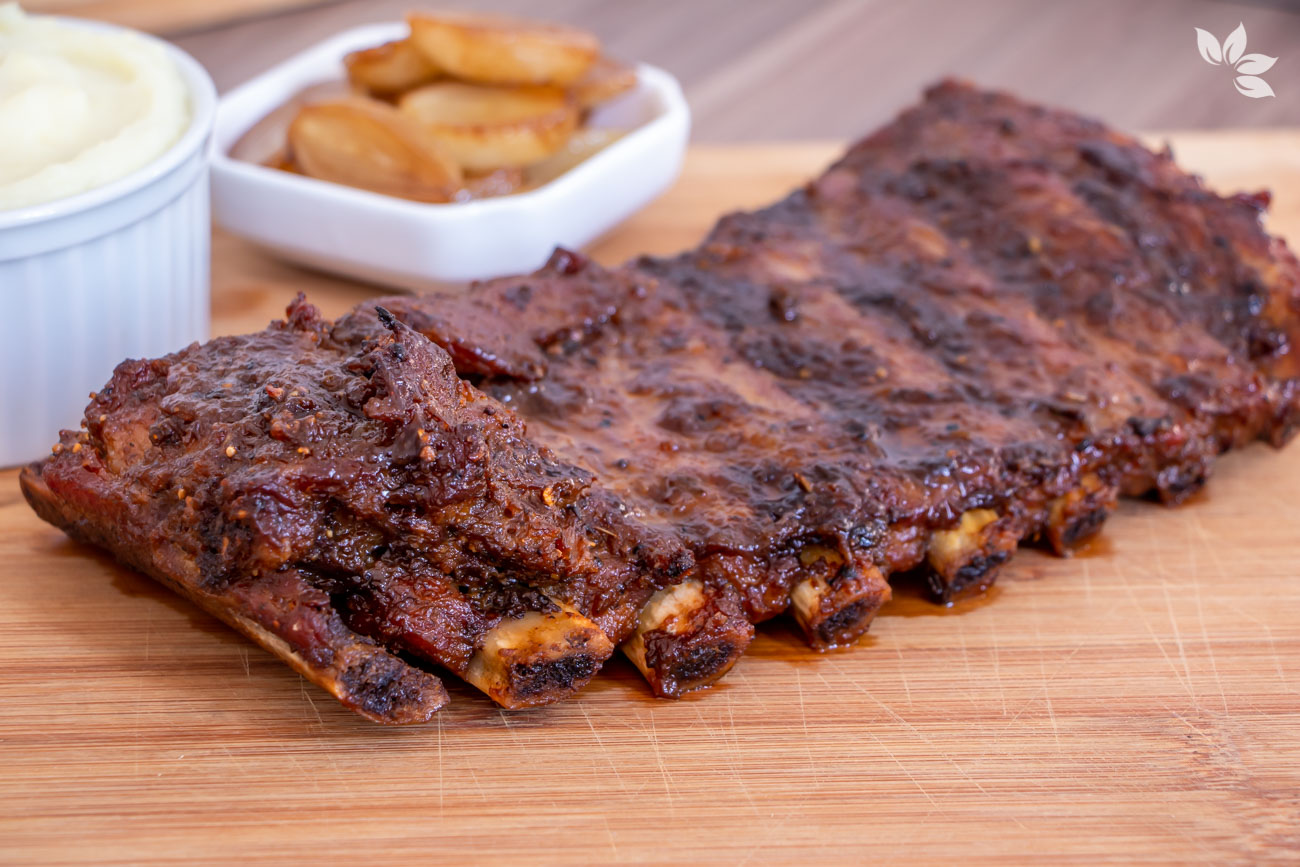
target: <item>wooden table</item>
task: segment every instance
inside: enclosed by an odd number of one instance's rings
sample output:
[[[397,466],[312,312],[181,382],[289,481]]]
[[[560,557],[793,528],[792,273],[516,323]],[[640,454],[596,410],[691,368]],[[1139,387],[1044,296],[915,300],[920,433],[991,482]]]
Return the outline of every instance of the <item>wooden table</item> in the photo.
[[[1245,863],[1296,856],[1300,837],[1300,445],[1277,454],[1260,445],[1224,459],[1207,495],[1179,510],[1126,502],[1090,554],[1066,561],[1025,550],[1010,564],[989,596],[950,613],[903,593],[855,650],[818,657],[781,621],[763,627],[749,654],[717,688],[675,703],[651,699],[630,664],[614,659],[586,691],[569,703],[526,712],[504,713],[471,689],[449,684],[454,702],[428,726],[388,730],[365,723],[255,646],[151,583],[40,523],[21,500],[12,471],[0,475],[0,777],[0,863],[154,864],[191,860],[249,863],[514,861],[527,863],[755,861],[870,862]],[[835,151],[824,145],[695,148],[677,188],[598,245],[597,257],[614,262],[636,251],[668,251],[693,242],[721,211],[768,201],[817,170]],[[378,290],[301,272],[220,234],[216,244],[216,330],[259,328],[299,288],[336,313]],[[1300,238],[1300,133],[1181,135],[1174,142],[1183,162],[1224,188],[1275,187],[1274,228]]]
[[[497,0],[30,0],[27,7],[112,19],[169,35],[207,66],[223,91],[341,29],[364,23],[399,19],[412,8],[473,8],[566,21],[595,31],[613,54],[657,64],[678,75],[694,113],[696,141],[733,141],[854,137],[883,122],[917,98],[921,88],[946,75],[958,75],[1031,98],[1103,117],[1121,129],[1229,128],[1300,125],[1300,98],[1294,68],[1300,61],[1300,7],[1292,0],[1172,0],[1053,2],[1033,0]],[[1281,58],[1266,77],[1279,94],[1276,99],[1249,99],[1235,92],[1230,69],[1205,63],[1197,52],[1194,28],[1204,28],[1222,40],[1239,23],[1246,25],[1249,51]]]

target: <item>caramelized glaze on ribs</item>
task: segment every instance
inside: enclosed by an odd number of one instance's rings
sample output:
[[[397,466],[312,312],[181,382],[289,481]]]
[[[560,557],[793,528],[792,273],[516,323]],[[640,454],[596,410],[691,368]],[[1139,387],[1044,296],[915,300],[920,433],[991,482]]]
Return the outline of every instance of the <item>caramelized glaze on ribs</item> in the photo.
[[[1300,420],[1294,341],[1300,336],[1300,264],[1259,226],[1266,195],[1215,196],[1161,155],[1094,122],[947,82],[890,126],[860,143],[819,179],[765,210],[725,217],[697,250],[607,270],[561,250],[540,273],[478,285],[469,295],[386,298],[330,325],[302,304],[264,334],[218,340],[155,362],[126,362],[88,410],[86,431],[64,434],[57,453],[23,475],[24,490],[42,516],[181,590],[258,639],[371,719],[422,720],[445,699],[428,663],[460,674],[509,707],[556,699],[582,685],[619,641],[661,696],[712,683],[741,656],[756,623],[790,609],[816,648],[853,642],[889,595],[888,575],[922,569],[941,598],[988,584],[1021,541],[1040,539],[1061,554],[1099,529],[1121,493],[1179,502],[1203,485],[1216,454],[1262,436],[1281,446]]]
[[[634,626],[640,607],[659,586],[690,569],[690,555],[670,537],[632,523],[587,472],[561,462],[523,437],[523,426],[510,411],[458,379],[445,352],[391,319],[370,339],[345,346],[330,339],[330,325],[299,299],[285,321],[259,334],[218,339],[155,361],[125,361],[88,408],[84,431],[64,432],[53,456],[23,474],[24,491],[39,514],[80,539],[99,544],[241,628],[360,713],[387,723],[427,719],[447,698],[438,679],[405,660],[458,673],[510,708],[553,700],[583,685]]]
[[[989,583],[1020,541],[1038,536],[1062,553],[1098,530],[1121,492],[1179,502],[1203,485],[1216,454],[1261,436],[1281,445],[1297,420],[1295,339],[1300,335],[1296,260],[1259,226],[1262,195],[1215,196],[1162,155],[1090,121],[951,82],[931,90],[923,104],[854,148],[822,177],[768,209],[725,217],[699,248],[669,259],[644,259],[611,272],[563,253],[539,274],[480,285],[467,300],[440,296],[386,300],[397,315],[450,350],[462,374],[528,419],[530,434],[568,460],[590,469],[647,523],[675,528],[693,549],[709,595],[736,599],[751,622],[777,615],[791,602],[815,646],[855,639],[889,593],[883,575],[923,567],[940,597]]]

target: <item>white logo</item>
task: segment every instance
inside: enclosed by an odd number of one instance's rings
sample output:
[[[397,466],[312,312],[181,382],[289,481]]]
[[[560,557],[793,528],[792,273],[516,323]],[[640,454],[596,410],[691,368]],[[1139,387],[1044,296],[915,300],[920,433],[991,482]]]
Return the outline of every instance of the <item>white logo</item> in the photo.
[[[1253,98],[1274,97],[1275,93],[1266,81],[1259,76],[1268,71],[1275,63],[1277,58],[1255,53],[1244,54],[1247,38],[1243,23],[1238,26],[1221,43],[1209,32],[1195,27],[1200,55],[1208,64],[1233,66],[1235,72],[1234,85],[1241,94]]]

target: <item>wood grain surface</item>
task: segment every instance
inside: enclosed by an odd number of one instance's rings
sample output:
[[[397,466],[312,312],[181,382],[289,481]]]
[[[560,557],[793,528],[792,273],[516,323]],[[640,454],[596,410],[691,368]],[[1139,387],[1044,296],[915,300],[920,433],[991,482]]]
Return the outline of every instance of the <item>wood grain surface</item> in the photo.
[[[411,8],[466,8],[494,10],[568,22],[593,30],[613,54],[661,65],[679,78],[693,110],[695,140],[726,142],[854,137],[883,122],[914,99],[919,89],[946,75],[958,75],[1029,98],[1097,115],[1125,129],[1220,128],[1300,125],[1300,2],[1231,2],[1227,0],[906,0],[414,0],[344,0],[317,7],[186,36],[177,41],[208,66],[222,90],[349,26],[401,18]],[[1247,50],[1280,58],[1266,77],[1279,96],[1252,100],[1234,90],[1230,69],[1205,63],[1197,52],[1194,28],[1204,28],[1222,39],[1240,23],[1246,27]]]
[[[0,862],[16,864],[315,863],[847,862],[1250,863],[1293,861],[1300,844],[1300,445],[1277,453],[1259,445],[1223,459],[1206,495],[1179,510],[1126,502],[1089,553],[1066,561],[1023,550],[988,595],[953,611],[934,608],[904,587],[855,650],[816,656],[783,621],[764,626],[749,653],[719,687],[678,702],[652,700],[631,666],[617,659],[574,701],[533,711],[505,713],[470,689],[450,684],[454,702],[431,725],[389,730],[366,723],[213,619],[38,521],[22,501],[12,470],[0,480],[0,852]],[[667,252],[695,241],[722,211],[766,202],[814,173],[835,153],[830,145],[695,148],[678,187],[597,246],[597,257],[612,262],[638,251]],[[259,327],[300,288],[335,313],[378,290],[293,269],[223,234],[216,240],[215,326],[221,333]],[[1300,132],[1175,136],[1181,161],[1224,189],[1274,187],[1273,229],[1300,239]]]
[[[32,13],[67,15],[111,22],[158,34],[174,35],[199,29],[223,26],[238,21],[320,5],[328,0],[105,0],[104,0],[22,0],[23,8]]]

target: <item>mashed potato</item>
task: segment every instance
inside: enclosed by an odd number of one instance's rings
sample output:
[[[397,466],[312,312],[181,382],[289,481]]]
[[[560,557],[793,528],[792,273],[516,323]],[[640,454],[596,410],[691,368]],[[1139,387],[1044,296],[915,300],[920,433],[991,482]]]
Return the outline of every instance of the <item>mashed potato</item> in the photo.
[[[122,178],[160,156],[178,140],[189,123],[190,111],[186,84],[179,69],[162,47],[134,33],[81,27],[55,19],[24,14],[15,2],[0,4],[0,148],[0,210],[20,208],[75,195]]]

